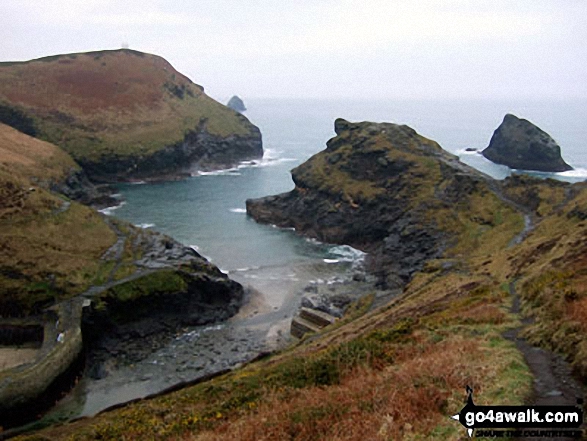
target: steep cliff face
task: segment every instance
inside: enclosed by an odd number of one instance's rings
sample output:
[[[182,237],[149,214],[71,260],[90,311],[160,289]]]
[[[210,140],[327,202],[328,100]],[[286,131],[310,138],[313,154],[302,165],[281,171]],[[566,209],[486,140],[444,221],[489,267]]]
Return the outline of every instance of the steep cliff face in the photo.
[[[131,50],[116,50],[54,56],[26,62],[0,63],[0,121],[28,134],[51,142],[65,149],[86,171],[92,180],[105,181],[166,177],[190,172],[196,169],[227,167],[244,160],[263,157],[260,131],[243,116],[208,97],[201,87],[177,71],[164,58]]]
[[[527,120],[518,118],[508,113],[502,123],[495,131],[488,147],[481,153],[488,159],[496,163],[506,165],[512,169],[532,170],[550,172],[561,172],[573,169],[562,159],[560,146],[545,132]]]
[[[458,158],[444,151],[437,143],[423,137],[409,127],[392,124],[352,123],[339,119],[335,123],[336,137],[328,141],[326,149],[292,171],[295,189],[285,194],[247,201],[247,213],[258,221],[285,227],[293,227],[301,233],[326,242],[348,244],[370,253],[370,268],[380,276],[380,283],[387,286],[402,286],[414,272],[422,268],[426,261],[439,257],[449,250],[456,254],[469,246],[474,246],[474,241],[457,240],[473,231],[481,236],[494,219],[495,213],[508,209],[489,191],[486,176],[459,162]],[[483,196],[488,200],[484,205],[475,204],[475,199]],[[458,241],[460,248],[453,248]]]

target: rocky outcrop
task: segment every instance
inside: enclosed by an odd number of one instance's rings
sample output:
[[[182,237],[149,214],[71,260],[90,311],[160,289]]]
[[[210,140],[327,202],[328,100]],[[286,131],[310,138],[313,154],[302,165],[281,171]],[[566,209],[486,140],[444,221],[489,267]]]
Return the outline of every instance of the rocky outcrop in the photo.
[[[61,55],[23,62],[0,63],[0,121],[30,135],[53,143],[67,151],[85,170],[92,181],[108,182],[141,179],[168,179],[186,175],[198,169],[214,169],[230,167],[241,161],[261,158],[263,154],[261,136],[258,128],[242,115],[208,97],[202,88],[176,70],[164,58],[131,50],[120,50]]]
[[[459,221],[446,215],[455,205],[467,210],[471,194],[487,191],[486,183],[487,177],[460,162],[458,158],[446,152],[436,143],[419,135],[411,128],[394,124],[352,123],[339,119],[335,122],[336,137],[328,141],[326,149],[292,171],[295,189],[288,193],[247,201],[247,213],[259,222],[294,228],[301,233],[329,243],[347,244],[368,253],[367,268],[379,278],[379,286],[386,288],[402,287],[414,272],[422,268],[426,261],[438,257],[454,242],[458,229],[448,224],[459,225]]]
[[[561,172],[573,169],[562,159],[560,147],[548,134],[527,120],[518,118],[508,113],[501,124],[495,131],[487,148],[481,152],[488,159],[496,163],[505,165],[513,169],[530,170],[549,172]]]
[[[227,106],[232,109],[240,113],[241,113],[247,110],[241,98],[235,95],[228,101]]]

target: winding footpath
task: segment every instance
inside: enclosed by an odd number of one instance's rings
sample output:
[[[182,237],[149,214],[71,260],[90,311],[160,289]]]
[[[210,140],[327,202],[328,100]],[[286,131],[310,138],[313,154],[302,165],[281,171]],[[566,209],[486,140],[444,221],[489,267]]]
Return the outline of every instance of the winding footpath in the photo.
[[[516,288],[516,280],[512,280],[508,286],[509,292],[512,297],[512,306],[510,310],[513,314],[519,316],[522,326],[506,331],[504,337],[515,344],[517,349],[522,353],[525,362],[529,368],[534,378],[532,395],[529,399],[528,405],[577,405],[577,399],[582,399],[585,395],[584,387],[572,374],[571,366],[564,360],[562,356],[551,351],[531,345],[520,333],[523,329],[534,322],[533,317],[524,317],[521,313],[521,300]],[[535,215],[531,211],[508,198],[496,186],[491,185],[494,194],[503,201],[524,215],[524,229],[510,241],[508,246],[512,247],[521,243],[534,229],[536,222]],[[562,437],[548,439],[559,440],[566,440],[572,438]],[[524,440],[535,440],[544,438],[524,438]]]

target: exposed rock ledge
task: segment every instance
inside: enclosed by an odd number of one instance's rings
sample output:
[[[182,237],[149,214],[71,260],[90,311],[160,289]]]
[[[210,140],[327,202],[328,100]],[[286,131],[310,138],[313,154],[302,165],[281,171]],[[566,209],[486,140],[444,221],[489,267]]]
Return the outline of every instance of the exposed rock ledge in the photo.
[[[70,372],[67,378],[63,378],[81,354],[84,344],[89,353],[87,369],[92,377],[101,377],[108,374],[102,364],[123,352],[129,359],[140,360],[181,327],[211,323],[225,320],[237,312],[243,300],[243,288],[194,251],[163,234],[135,228],[120,221],[108,221],[120,239],[102,258],[108,260],[128,241],[141,248],[140,259],[133,262],[137,269],[134,274],[120,280],[106,279],[103,285],[93,286],[81,295],[54,305],[41,316],[24,319],[29,324],[33,321],[44,328],[43,344],[34,361],[0,372],[0,426],[26,421],[51,404],[39,402],[49,388],[64,391],[75,372]]]

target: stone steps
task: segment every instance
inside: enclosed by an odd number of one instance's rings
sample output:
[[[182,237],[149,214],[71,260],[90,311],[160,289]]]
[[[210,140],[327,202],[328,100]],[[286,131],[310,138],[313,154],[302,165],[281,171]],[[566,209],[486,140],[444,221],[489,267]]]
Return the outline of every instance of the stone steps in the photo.
[[[336,319],[335,317],[325,312],[305,307],[302,307],[299,312],[300,317],[313,323],[322,328],[329,325],[334,323]]]
[[[308,308],[302,307],[298,315],[296,315],[292,320],[290,333],[295,337],[300,338],[305,334],[309,332],[314,333],[335,322],[336,318],[326,313]]]

